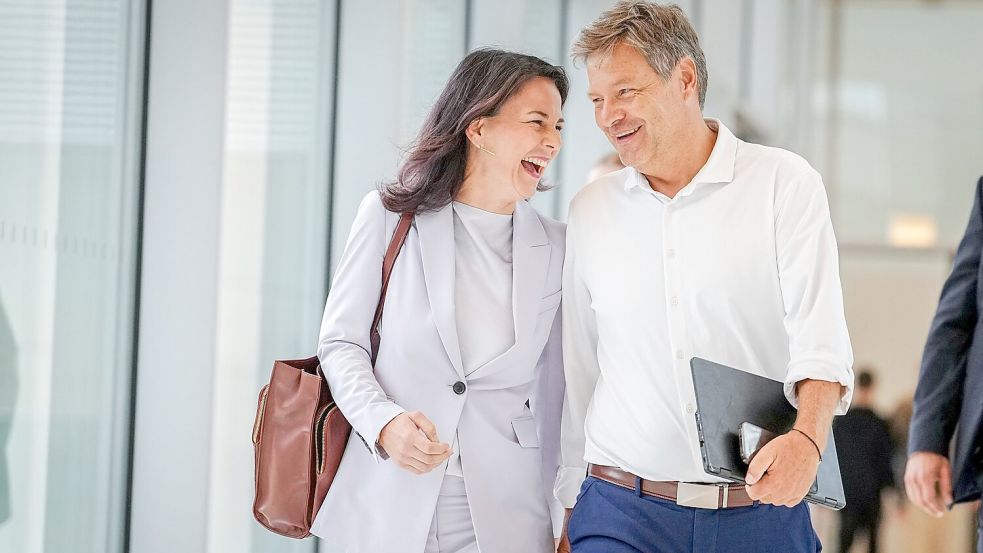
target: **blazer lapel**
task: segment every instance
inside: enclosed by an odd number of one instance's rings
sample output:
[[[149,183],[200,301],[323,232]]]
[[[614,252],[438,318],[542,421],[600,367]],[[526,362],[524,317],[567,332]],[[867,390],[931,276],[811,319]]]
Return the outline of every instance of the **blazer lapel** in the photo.
[[[517,202],[513,223],[513,296],[516,331],[516,345],[520,346],[532,339],[539,311],[540,301],[546,292],[545,285],[551,252],[551,248],[543,225],[534,209],[525,201]]]
[[[454,307],[455,291],[455,250],[452,206],[450,204],[437,211],[419,214],[415,218],[420,241],[421,255],[428,297],[435,324],[442,343],[454,368],[463,380],[464,374],[456,322],[456,311]]]

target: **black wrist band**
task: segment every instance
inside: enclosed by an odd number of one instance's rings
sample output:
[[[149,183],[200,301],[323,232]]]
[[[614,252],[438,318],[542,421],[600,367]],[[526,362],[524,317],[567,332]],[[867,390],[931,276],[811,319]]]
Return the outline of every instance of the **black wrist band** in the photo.
[[[822,456],[821,451],[817,443],[813,438],[803,431],[793,427],[792,430],[797,432],[801,434],[807,438],[812,444],[815,448],[819,457],[819,462],[822,463]]]

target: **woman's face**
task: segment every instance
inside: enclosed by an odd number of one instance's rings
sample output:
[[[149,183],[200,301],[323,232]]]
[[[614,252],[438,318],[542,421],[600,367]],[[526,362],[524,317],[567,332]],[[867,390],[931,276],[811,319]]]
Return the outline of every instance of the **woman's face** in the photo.
[[[480,125],[470,135],[471,141],[489,151],[471,148],[471,155],[477,157],[475,167],[480,169],[489,178],[484,180],[497,188],[495,195],[509,201],[516,201],[532,197],[548,165],[556,158],[562,143],[560,131],[563,125],[561,110],[561,96],[553,81],[544,77],[536,77],[524,83],[516,93],[503,104],[496,115],[480,119]]]

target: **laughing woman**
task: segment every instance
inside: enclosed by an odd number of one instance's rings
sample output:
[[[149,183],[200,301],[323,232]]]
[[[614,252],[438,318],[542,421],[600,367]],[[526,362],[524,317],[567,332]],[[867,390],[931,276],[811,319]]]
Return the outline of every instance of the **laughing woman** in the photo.
[[[370,194],[362,201],[328,299],[320,333],[318,356],[335,401],[354,428],[338,473],[314,523],[313,533],[354,553],[502,553],[551,551],[563,516],[550,493],[558,462],[559,423],[563,386],[558,313],[565,226],[537,213],[527,201],[541,186],[542,174],[561,148],[562,109],[569,85],[562,69],[531,56],[496,50],[479,50],[468,55],[457,67],[428,116],[395,181]],[[417,214],[391,276],[381,326],[381,345],[374,370],[370,362],[370,328],[379,294],[384,253],[402,213]]]

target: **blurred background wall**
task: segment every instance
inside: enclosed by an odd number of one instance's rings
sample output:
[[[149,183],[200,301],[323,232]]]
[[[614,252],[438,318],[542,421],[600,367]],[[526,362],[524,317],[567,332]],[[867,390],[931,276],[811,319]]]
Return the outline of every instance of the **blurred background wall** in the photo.
[[[605,0],[0,0],[0,552],[333,552],[332,544],[278,539],[251,520],[251,433],[256,397],[274,358],[307,357],[313,352],[325,294],[360,197],[394,174],[401,155],[454,66],[468,50],[490,44],[537,55],[568,68],[572,83],[562,155],[547,175],[558,187],[533,199],[535,206],[558,219],[597,161],[612,150],[594,124],[583,69],[569,62],[569,45],[579,30],[614,2]],[[805,156],[824,176],[840,248],[847,315],[857,360],[880,377],[876,408],[886,417],[901,417],[913,391],[927,329],[969,211],[975,181],[983,172],[983,3],[976,0],[690,0],[680,2],[700,34],[711,74],[705,115],[718,118],[746,140],[788,148]],[[972,506],[964,506],[937,522],[890,498],[883,540],[885,551],[970,551]],[[835,550],[835,515],[818,509],[814,517],[828,550]]]

